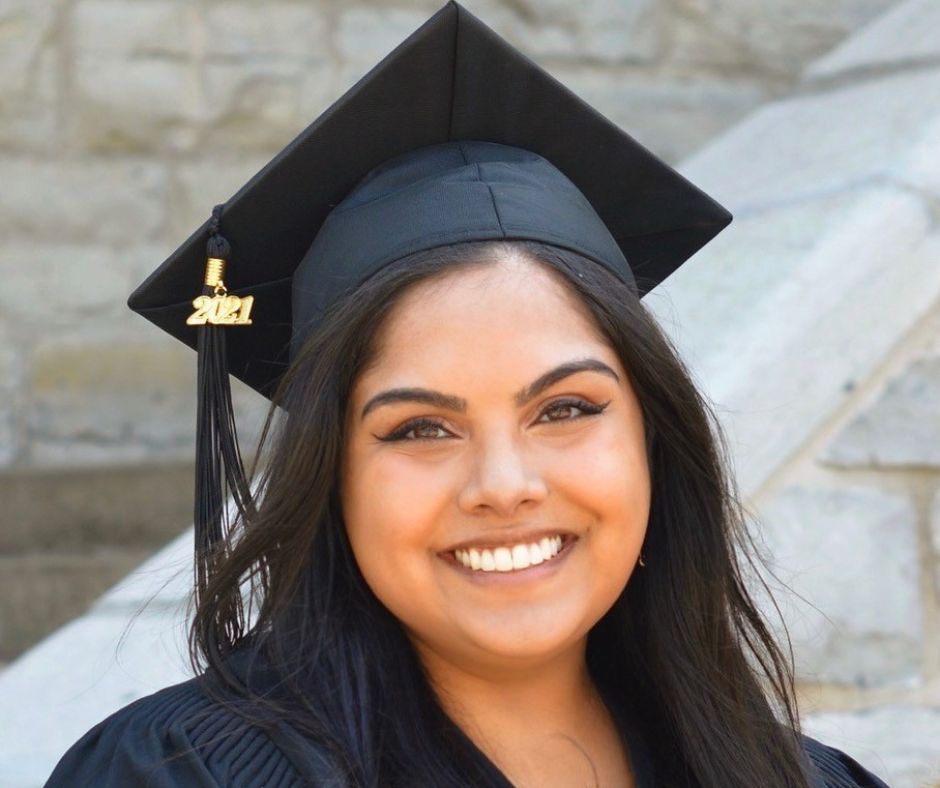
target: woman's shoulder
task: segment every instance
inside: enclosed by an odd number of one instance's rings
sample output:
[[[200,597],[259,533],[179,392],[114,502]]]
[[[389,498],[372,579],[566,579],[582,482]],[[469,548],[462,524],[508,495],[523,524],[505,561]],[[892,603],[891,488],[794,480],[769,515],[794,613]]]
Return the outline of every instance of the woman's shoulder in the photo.
[[[803,749],[816,771],[817,782],[812,788],[888,788],[886,783],[861,765],[846,753],[834,747],[825,744],[803,733],[802,738]]]
[[[138,784],[158,786],[171,785],[216,785],[206,754],[198,752],[193,741],[193,730],[209,704],[196,679],[165,688],[131,703],[99,722],[73,744],[60,760],[46,786],[68,786],[89,785],[112,786]]]
[[[222,702],[207,694],[204,677],[198,677],[160,690],[125,706],[97,724],[76,742],[62,757],[46,784],[47,788],[94,785],[103,788],[132,785],[153,788],[226,786],[280,788],[310,784],[311,777],[325,785],[340,784],[325,771],[328,761],[311,743],[296,747],[298,739],[282,726],[261,726],[254,724],[236,710],[235,703]]]

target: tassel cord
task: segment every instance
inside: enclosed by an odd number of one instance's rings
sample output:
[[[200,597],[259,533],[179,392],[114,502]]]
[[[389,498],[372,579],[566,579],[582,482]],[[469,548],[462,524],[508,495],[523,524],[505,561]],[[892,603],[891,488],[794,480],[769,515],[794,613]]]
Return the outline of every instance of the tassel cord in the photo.
[[[226,503],[230,494],[240,517],[244,517],[253,511],[252,497],[238,443],[227,362],[225,326],[206,324],[198,328],[197,347],[198,364],[197,385],[195,505],[195,578],[197,602],[205,596],[212,570],[230,532],[232,520]],[[230,245],[218,231],[222,205],[214,208],[206,251],[209,258],[229,259]],[[204,286],[203,294],[213,296],[212,287]],[[244,625],[243,617],[238,610],[239,629]],[[238,633],[226,632],[226,638],[236,638]]]

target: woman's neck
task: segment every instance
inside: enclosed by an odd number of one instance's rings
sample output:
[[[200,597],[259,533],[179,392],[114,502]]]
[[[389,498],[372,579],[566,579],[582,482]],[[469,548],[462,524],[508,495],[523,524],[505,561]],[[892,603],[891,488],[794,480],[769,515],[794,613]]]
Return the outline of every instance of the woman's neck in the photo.
[[[445,659],[420,643],[415,645],[432,686],[444,710],[477,746],[492,761],[517,785],[550,785],[538,772],[547,768],[562,774],[579,776],[576,784],[594,785],[597,773],[625,767],[618,731],[592,680],[586,664],[586,640],[564,653],[536,664],[501,666],[490,664],[459,664],[453,659]]]
[[[585,653],[585,640],[567,651],[544,661],[521,664],[473,663],[458,663],[456,659],[443,657],[421,644],[416,644],[419,656],[432,685],[445,711],[463,727],[465,722],[471,725],[477,720],[489,720],[510,726],[515,718],[530,724],[533,717],[548,720],[570,719],[573,711],[593,701],[597,695],[586,664]]]

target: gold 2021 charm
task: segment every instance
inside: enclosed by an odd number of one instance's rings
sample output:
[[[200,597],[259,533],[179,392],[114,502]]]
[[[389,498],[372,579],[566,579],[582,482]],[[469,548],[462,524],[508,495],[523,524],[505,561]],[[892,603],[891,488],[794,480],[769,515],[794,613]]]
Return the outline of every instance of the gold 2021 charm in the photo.
[[[251,325],[250,313],[253,305],[254,297],[250,296],[219,295],[210,296],[202,295],[193,300],[193,306],[196,310],[187,318],[186,325],[202,325],[206,324],[219,325]]]
[[[207,262],[204,283],[207,288],[212,288],[213,296],[201,295],[192,301],[195,310],[186,320],[186,325],[251,325],[250,313],[253,305],[254,297],[250,295],[241,297],[229,295],[222,278],[224,274],[225,260],[220,258],[208,257]]]

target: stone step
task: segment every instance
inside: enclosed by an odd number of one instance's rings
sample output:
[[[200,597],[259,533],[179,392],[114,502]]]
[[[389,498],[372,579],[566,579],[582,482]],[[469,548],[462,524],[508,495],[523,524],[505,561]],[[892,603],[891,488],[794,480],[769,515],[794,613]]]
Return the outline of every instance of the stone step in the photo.
[[[0,475],[0,578],[0,660],[9,662],[57,628],[85,612],[95,599],[182,531],[192,519],[193,464],[189,463],[120,468],[113,467],[60,470],[41,469]]]
[[[0,555],[0,577],[4,578],[0,593],[0,661],[11,661],[41,639],[72,619],[83,614],[100,595],[145,560],[154,551],[148,546],[134,548],[98,548],[86,553],[38,552]]]
[[[57,470],[53,469],[38,469],[0,474],[0,555],[49,550],[61,553],[86,551],[93,546],[150,548],[154,551],[174,537],[193,519],[193,464],[187,462],[175,464]]]

